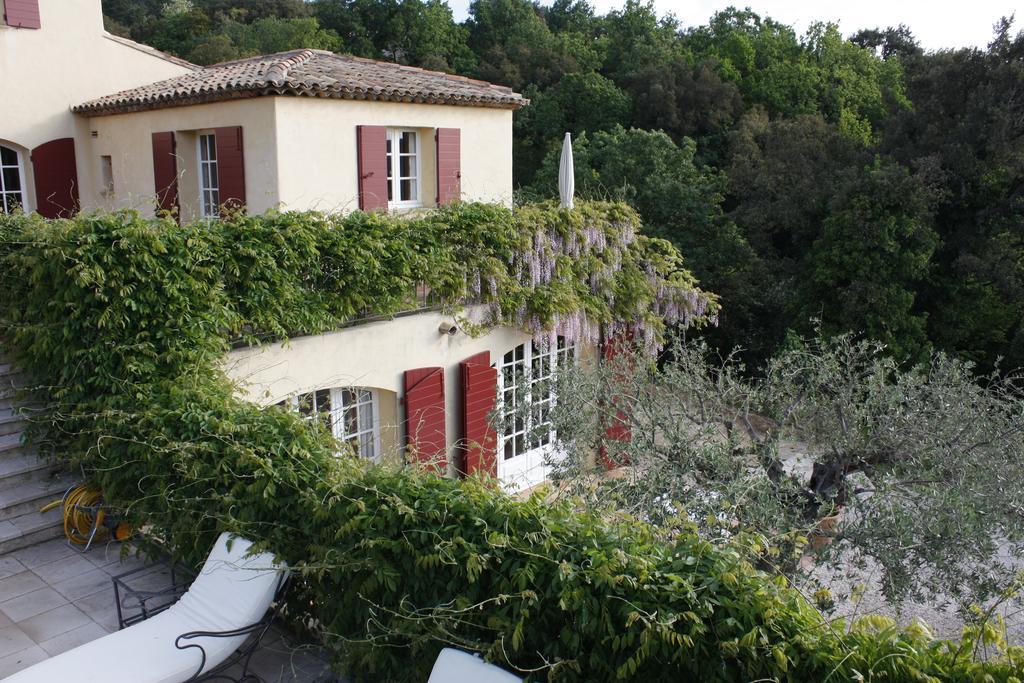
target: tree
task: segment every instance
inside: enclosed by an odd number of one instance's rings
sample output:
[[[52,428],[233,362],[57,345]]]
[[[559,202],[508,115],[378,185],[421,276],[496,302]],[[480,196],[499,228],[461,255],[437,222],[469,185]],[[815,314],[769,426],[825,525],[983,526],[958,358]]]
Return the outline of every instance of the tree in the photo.
[[[995,367],[1002,355],[1004,368],[1024,368],[1024,143],[1024,33],[1012,34],[1012,21],[1000,21],[989,49],[946,51],[905,59],[908,95],[915,108],[896,113],[886,130],[882,148],[906,166],[928,169],[942,190],[935,211],[935,226],[942,244],[935,257],[936,274],[922,293],[922,305],[929,313],[928,334],[938,347],[978,363],[985,371]]]
[[[672,16],[659,17],[652,1],[627,0],[621,9],[611,11],[604,20],[604,25],[607,42],[607,52],[604,63],[605,74],[617,82],[622,82],[634,73],[665,64],[681,53],[682,47],[677,39],[678,23]]]
[[[531,86],[526,92],[532,103],[517,115],[514,126],[516,153],[514,168],[519,184],[528,184],[547,152],[560,144],[566,131],[577,137],[582,133],[608,130],[627,121],[631,111],[630,98],[611,81],[594,72],[566,74],[558,83],[542,92]]]
[[[541,16],[537,7],[528,0],[474,0],[469,9],[470,17],[466,24],[469,30],[469,45],[479,58],[477,75],[481,78],[523,89],[530,83],[543,88],[558,82],[564,74],[594,69],[600,64],[600,57],[590,42],[573,33],[553,34]]]
[[[225,27],[225,32],[244,55],[256,55],[273,53],[302,48],[318,49],[337,51],[342,48],[341,39],[332,31],[322,29],[315,18],[296,18],[292,19],[264,18],[248,24],[231,21]]]
[[[931,271],[931,259],[939,240],[930,223],[933,201],[929,186],[897,164],[876,158],[840,196],[833,199],[834,206],[806,258],[803,269],[800,319],[819,319],[825,334],[838,334],[851,330],[862,332],[885,345],[888,352],[898,359],[919,360],[927,355],[926,315],[916,304],[918,288]]]
[[[687,58],[678,57],[664,65],[655,65],[640,71],[626,79],[626,86],[633,95],[634,104],[633,123],[636,127],[666,131],[677,141],[684,137],[702,137],[729,129],[743,112],[743,100],[735,84],[722,79],[713,60],[708,60],[693,66]]]
[[[923,51],[919,43],[908,26],[901,24],[896,27],[889,27],[883,30],[877,28],[860,30],[848,39],[853,43],[863,48],[871,50],[885,61],[895,57],[906,59],[923,55]]]
[[[798,578],[812,557],[818,564],[850,570],[855,583],[869,580],[859,563],[874,562],[881,570],[880,586],[889,601],[954,599],[963,607],[995,597],[1013,584],[1017,567],[998,559],[1001,552],[1019,560],[1024,554],[1024,389],[1020,378],[987,377],[979,383],[973,367],[937,353],[920,365],[903,370],[881,345],[846,336],[795,342],[763,368],[761,379],[751,379],[734,358],[718,359],[700,344],[675,345],[670,359],[653,369],[648,358],[623,352],[613,361],[565,370],[555,387],[558,400],[551,416],[560,444],[551,460],[558,474],[559,491],[603,510],[611,505],[673,530],[696,528],[711,542],[738,538],[762,567]],[[597,476],[609,461],[625,467],[614,477]],[[619,424],[631,439],[609,438],[609,425]],[[817,593],[823,606],[844,596]]]

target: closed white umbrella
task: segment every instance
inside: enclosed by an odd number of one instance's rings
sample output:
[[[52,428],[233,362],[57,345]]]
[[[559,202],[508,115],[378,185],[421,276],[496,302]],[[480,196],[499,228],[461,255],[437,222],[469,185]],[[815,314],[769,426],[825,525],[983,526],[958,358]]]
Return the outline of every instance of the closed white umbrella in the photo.
[[[558,180],[561,207],[573,209],[574,205],[574,193],[575,189],[574,172],[574,165],[571,139],[571,135],[567,132],[564,138],[560,161]]]

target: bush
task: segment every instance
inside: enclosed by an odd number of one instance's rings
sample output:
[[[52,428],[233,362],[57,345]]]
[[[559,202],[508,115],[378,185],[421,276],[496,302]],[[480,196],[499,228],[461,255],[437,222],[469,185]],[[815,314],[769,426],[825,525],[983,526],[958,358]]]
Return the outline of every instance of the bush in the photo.
[[[338,666],[358,680],[422,681],[445,643],[478,651],[537,680],[826,680],[1018,680],[1024,665],[1017,649],[1005,661],[975,662],[956,644],[930,641],[922,629],[900,630],[874,619],[849,629],[827,624],[797,593],[752,568],[737,551],[688,534],[672,540],[630,517],[577,512],[565,503],[512,499],[487,480],[446,480],[409,468],[386,468],[336,454],[338,446],[325,431],[277,408],[262,408],[239,399],[218,364],[229,338],[321,331],[375,302],[387,313],[404,304],[405,287],[425,279],[450,306],[465,294],[475,270],[509,285],[493,299],[499,313],[525,301],[523,316],[566,315],[584,305],[598,319],[632,309],[605,293],[626,293],[649,312],[662,285],[677,287],[694,301],[702,296],[685,274],[650,268],[675,264],[679,255],[660,242],[621,242],[633,214],[616,206],[588,206],[574,213],[536,206],[513,216],[493,207],[464,206],[411,222],[359,214],[343,218],[287,214],[181,226],[121,213],[50,222],[35,218],[0,217],[0,258],[6,278],[0,291],[0,330],[23,367],[45,382],[52,412],[35,434],[85,470],[136,525],[151,524],[189,561],[201,559],[221,529],[245,534],[292,565],[299,579],[289,598],[289,613],[336,647]],[[555,286],[516,270],[531,245],[544,248],[594,228],[595,223],[625,262],[588,286],[567,276]],[[609,249],[589,242],[578,262],[601,263]]]

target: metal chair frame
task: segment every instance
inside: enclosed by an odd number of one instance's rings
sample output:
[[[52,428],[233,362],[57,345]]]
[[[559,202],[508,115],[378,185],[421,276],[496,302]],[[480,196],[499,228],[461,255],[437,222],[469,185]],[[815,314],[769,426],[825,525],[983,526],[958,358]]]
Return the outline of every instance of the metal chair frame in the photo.
[[[201,661],[195,673],[183,683],[195,683],[201,681],[229,681],[233,683],[261,683],[262,679],[248,670],[252,656],[259,647],[264,637],[281,611],[289,580],[288,572],[281,573],[271,607],[263,618],[257,622],[244,627],[227,631],[193,631],[176,636],[175,647],[180,650],[195,649],[200,651]],[[164,611],[174,605],[188,589],[188,584],[178,582],[177,575],[184,574],[194,581],[194,574],[183,567],[171,567],[172,587],[163,590],[149,591],[131,589],[123,580],[144,571],[152,569],[151,565],[128,571],[113,578],[115,597],[120,629],[129,627]],[[203,672],[207,659],[207,653],[201,644],[189,641],[198,638],[230,638],[243,635],[250,636],[225,660],[208,671]],[[132,599],[138,600],[139,614],[124,616],[121,604]],[[228,674],[227,670],[241,662],[242,666],[241,676],[236,678]],[[148,600],[160,600],[155,607],[147,604]]]

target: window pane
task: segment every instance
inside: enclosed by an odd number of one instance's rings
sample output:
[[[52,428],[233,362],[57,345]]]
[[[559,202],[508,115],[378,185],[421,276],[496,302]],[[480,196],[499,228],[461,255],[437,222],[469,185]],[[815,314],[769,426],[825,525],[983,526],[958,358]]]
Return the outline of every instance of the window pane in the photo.
[[[416,185],[416,180],[401,180],[400,199],[402,201],[412,201],[417,198]]]
[[[17,165],[18,161],[17,153],[12,149],[6,147],[0,146],[0,164],[7,166],[8,165]]]
[[[354,405],[346,408],[344,415],[344,426],[346,435],[355,435],[358,431],[358,419],[357,409]]]
[[[368,433],[360,436],[359,443],[359,454],[363,457],[370,459],[374,459],[376,456],[375,451],[373,434]]]
[[[405,178],[410,178],[415,176],[415,157],[407,156],[401,156],[399,165],[400,171],[400,177]]]
[[[206,139],[207,151],[207,158],[211,161],[216,161],[217,157],[216,152],[215,135],[208,135],[203,137],[207,138]]]
[[[211,165],[204,163],[201,166],[201,176],[202,188],[207,189],[211,188],[210,177],[210,171]]]
[[[330,411],[330,391],[327,389],[317,390],[315,395],[316,407],[319,412],[325,412]]]
[[[6,192],[19,192],[21,189],[20,176],[17,167],[13,168],[4,168],[2,172],[3,176],[3,190]]]
[[[209,183],[208,187],[211,189],[219,189],[218,167],[216,163],[208,164],[209,172]]]
[[[403,132],[401,135],[399,149],[400,153],[405,154],[416,153],[416,134],[413,132]]]
[[[362,432],[372,431],[374,419],[372,405],[366,404],[359,407],[359,431]]]

